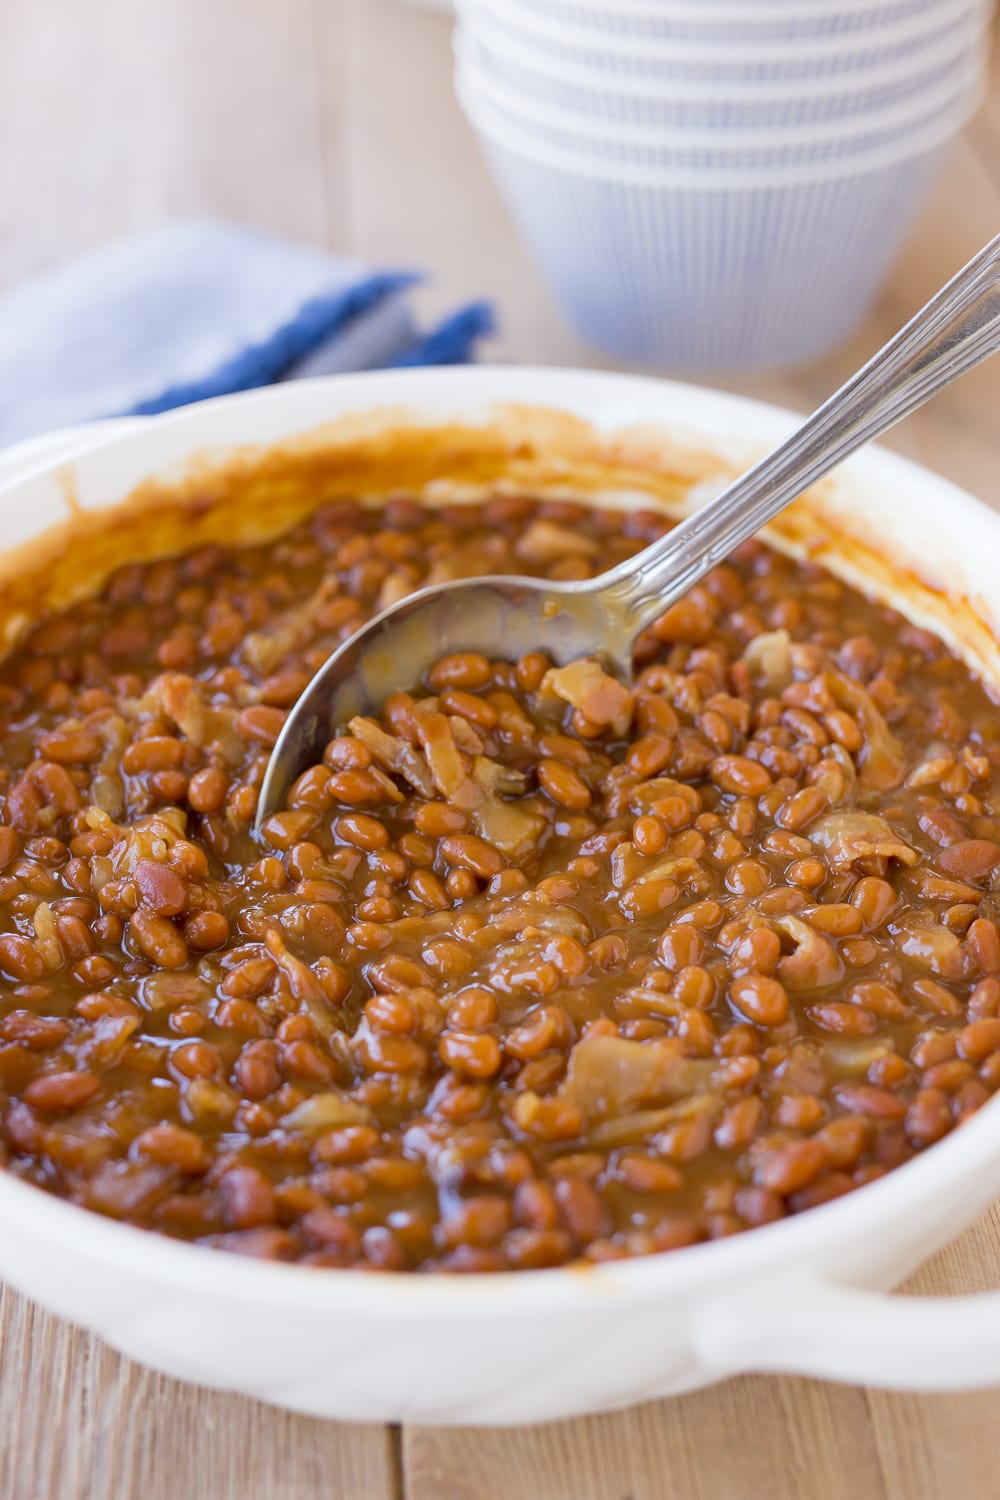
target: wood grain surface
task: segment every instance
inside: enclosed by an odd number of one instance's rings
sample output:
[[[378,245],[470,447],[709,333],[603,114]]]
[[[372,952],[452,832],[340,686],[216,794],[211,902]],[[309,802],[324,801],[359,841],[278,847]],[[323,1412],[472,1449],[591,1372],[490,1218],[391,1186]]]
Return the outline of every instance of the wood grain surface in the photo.
[[[121,234],[181,214],[221,214],[378,263],[425,267],[432,277],[419,299],[428,316],[467,297],[491,296],[502,316],[495,357],[522,362],[601,365],[562,323],[509,223],[451,95],[449,29],[443,17],[385,0],[0,0],[0,286]],[[0,1296],[0,1500],[618,1500],[990,1500],[1000,1494],[996,1392],[918,1398],[783,1378],[746,1377],[679,1399],[609,1416],[515,1431],[388,1429],[323,1423],[175,1382],[146,1371],[6,1289]],[[1000,81],[961,143],[876,310],[851,345],[825,364],[789,377],[744,382],[739,388],[804,410],[825,394],[1000,226]],[[895,433],[891,443],[1000,506],[1000,361],[977,372]],[[1000,1284],[1000,1218],[996,1210],[914,1277],[911,1290],[954,1294]]]

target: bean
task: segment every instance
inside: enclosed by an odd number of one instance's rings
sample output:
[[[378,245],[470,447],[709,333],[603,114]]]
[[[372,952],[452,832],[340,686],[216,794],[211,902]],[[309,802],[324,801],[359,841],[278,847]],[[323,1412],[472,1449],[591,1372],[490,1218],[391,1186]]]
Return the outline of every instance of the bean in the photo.
[[[498,1072],[502,1061],[500,1046],[494,1037],[481,1033],[453,1029],[444,1032],[438,1044],[439,1055],[446,1066],[476,1078],[489,1078]]]
[[[130,917],[130,930],[142,955],[161,968],[180,969],[188,962],[189,951],[183,936],[169,919],[152,911],[141,908]]]
[[[578,1177],[556,1179],[553,1187],[554,1195],[559,1214],[566,1228],[580,1241],[587,1243],[609,1232],[611,1225],[610,1218],[598,1194],[591,1184]]]
[[[781,827],[794,831],[807,827],[811,823],[828,807],[828,799],[826,794],[820,787],[813,786],[803,788],[794,793],[783,802],[774,816]]]
[[[329,782],[330,792],[337,800],[348,805],[378,805],[402,801],[401,796],[390,779],[377,769],[342,769],[331,775]]]
[[[366,851],[385,849],[389,843],[389,834],[381,822],[367,814],[347,814],[334,821],[334,831],[340,839]]]
[[[54,1072],[36,1077],[24,1088],[23,1097],[26,1103],[37,1109],[50,1113],[72,1112],[92,1100],[100,1091],[100,1080],[88,1070]]]
[[[190,916],[184,924],[183,932],[184,938],[189,947],[197,952],[207,952],[223,947],[228,940],[230,933],[228,920],[221,912],[205,911]]]
[[[751,1142],[764,1116],[764,1106],[759,1098],[748,1096],[729,1105],[724,1109],[714,1132],[714,1138],[717,1145],[722,1151],[741,1150]]]
[[[126,747],[122,755],[122,767],[128,775],[136,775],[181,767],[184,757],[184,746],[177,738],[162,736],[153,736],[134,741]]]
[[[821,1143],[832,1168],[848,1170],[856,1166],[868,1141],[870,1127],[866,1120],[850,1114],[833,1119],[819,1129],[814,1138]]]
[[[807,1014],[815,1026],[823,1031],[842,1036],[863,1036],[873,1034],[877,1028],[875,1017],[860,1004],[834,1001],[826,1001],[810,1005],[807,1009]]]
[[[772,779],[768,771],[759,763],[738,755],[717,756],[710,764],[708,770],[713,781],[725,792],[741,796],[758,797],[772,785]]]
[[[461,867],[484,879],[494,876],[504,868],[505,861],[499,851],[477,836],[469,834],[456,834],[442,838],[440,846],[441,854],[449,865]]]
[[[230,1169],[222,1178],[218,1191],[223,1220],[227,1228],[241,1230],[258,1228],[274,1222],[277,1208],[273,1186],[260,1170],[251,1166],[239,1165]]]
[[[729,989],[730,999],[740,1014],[756,1024],[766,1027],[780,1026],[787,1018],[789,1013],[789,999],[783,985],[775,979],[762,974],[749,974],[732,980]]]
[[[959,1056],[973,1062],[981,1062],[991,1054],[1000,1049],[1000,1018],[993,1017],[974,1020],[959,1032],[957,1039],[957,1049]]]
[[[940,1139],[952,1129],[953,1121],[947,1095],[939,1089],[923,1088],[917,1092],[906,1110],[905,1121],[906,1132],[918,1145],[927,1146]]]
[[[184,880],[167,866],[148,859],[138,861],[133,871],[133,875],[145,904],[153,912],[163,916],[173,916],[183,911],[188,901],[188,889]]]
[[[800,1190],[812,1182],[825,1167],[827,1160],[823,1142],[815,1137],[792,1141],[762,1153],[754,1167],[754,1181],[759,1185],[784,1196]]]
[[[249,706],[242,710],[236,719],[236,731],[244,737],[270,747],[274,745],[284,725],[288,713],[283,709],[263,704]]]
[[[591,793],[583,779],[570,767],[555,759],[546,759],[539,762],[537,771],[539,784],[545,793],[558,805],[575,810],[583,810],[589,807],[591,802]]]
[[[428,674],[428,684],[434,692],[441,692],[448,688],[457,688],[465,690],[475,690],[488,686],[492,677],[492,671],[488,660],[480,654],[467,652],[441,658]]]
[[[967,839],[952,844],[944,849],[937,857],[938,864],[945,873],[963,881],[983,878],[989,875],[1000,862],[1000,844],[984,839]]]
[[[33,982],[41,979],[45,971],[44,961],[34,945],[26,938],[17,934],[5,933],[0,936],[0,967],[7,975],[20,982]]]
[[[38,750],[48,760],[67,765],[86,765],[98,759],[102,751],[102,743],[98,736],[86,731],[71,731],[63,730],[48,733],[41,736],[38,742]]]
[[[195,1132],[168,1122],[164,1122],[144,1130],[135,1140],[133,1148],[137,1153],[162,1166],[175,1167],[186,1175],[198,1175],[204,1172],[209,1164],[209,1157],[205,1142]]]
[[[857,884],[851,894],[851,903],[858,911],[865,929],[871,930],[880,928],[897,903],[896,893],[891,885],[885,880],[872,876],[864,876]]]
[[[219,768],[207,767],[193,774],[188,783],[187,795],[190,806],[197,812],[204,815],[218,814],[224,806],[230,785],[225,774]]]
[[[904,1100],[885,1089],[866,1084],[838,1084],[834,1090],[835,1096],[842,1107],[852,1114],[890,1120],[901,1119],[906,1113],[907,1106]]]

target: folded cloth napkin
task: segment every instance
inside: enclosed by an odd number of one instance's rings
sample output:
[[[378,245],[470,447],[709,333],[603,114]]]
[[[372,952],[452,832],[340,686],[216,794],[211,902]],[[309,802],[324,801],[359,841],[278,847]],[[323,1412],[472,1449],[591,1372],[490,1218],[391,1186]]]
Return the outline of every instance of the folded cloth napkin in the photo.
[[[406,294],[421,278],[410,271],[373,272],[354,262],[235,225],[199,220],[173,224],[109,246],[80,261],[17,286],[0,299],[0,447],[47,430],[99,417],[160,412],[196,400],[302,376],[398,365],[464,363],[472,357],[477,340],[492,330],[492,315],[486,303],[467,305],[427,333],[415,327]]]

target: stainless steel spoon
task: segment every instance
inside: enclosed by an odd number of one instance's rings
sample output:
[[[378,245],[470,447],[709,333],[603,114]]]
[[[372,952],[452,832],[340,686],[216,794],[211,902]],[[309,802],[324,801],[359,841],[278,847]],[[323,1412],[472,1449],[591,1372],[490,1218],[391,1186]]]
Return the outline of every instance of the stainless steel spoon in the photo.
[[[275,745],[261,789],[256,826],[281,806],[287,790],[300,773],[321,759],[326,743],[352,716],[377,710],[393,690],[413,688],[438,657],[461,651],[478,652],[507,661],[543,649],[558,665],[584,655],[599,655],[626,680],[631,674],[633,645],[639,633],[720,561],[853,451],[894,424],[1000,348],[1000,235],[948,282],[897,335],[775,450],[707,505],[629,561],[590,580],[570,583],[506,576],[486,577],[424,588],[384,611],[335,651],[295,704]]]

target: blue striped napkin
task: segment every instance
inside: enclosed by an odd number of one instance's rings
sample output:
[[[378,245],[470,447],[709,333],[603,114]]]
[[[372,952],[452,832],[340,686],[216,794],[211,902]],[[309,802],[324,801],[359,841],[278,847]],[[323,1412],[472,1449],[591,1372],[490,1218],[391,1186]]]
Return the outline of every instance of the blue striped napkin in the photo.
[[[304,376],[400,365],[464,363],[473,357],[477,341],[492,331],[492,311],[484,302],[467,305],[427,332],[415,326],[408,294],[421,277],[410,270],[375,272],[354,262],[237,225],[208,220],[171,224],[110,245],[78,261],[20,284],[0,298],[0,447],[52,429],[100,417],[161,412],[196,400]]]

